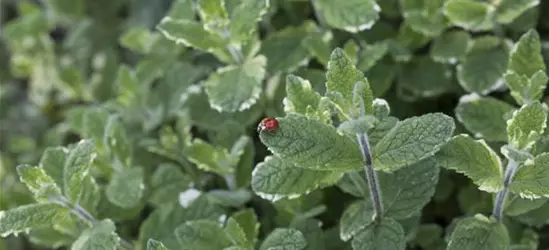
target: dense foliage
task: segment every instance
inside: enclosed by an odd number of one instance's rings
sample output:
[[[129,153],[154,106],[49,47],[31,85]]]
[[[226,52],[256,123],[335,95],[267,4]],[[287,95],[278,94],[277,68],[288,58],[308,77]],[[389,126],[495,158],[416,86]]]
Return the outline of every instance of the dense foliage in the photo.
[[[549,249],[549,137],[548,120],[549,2],[535,0],[83,0],[3,0],[0,12],[0,250],[40,249],[241,250],[408,250],[526,250]]]

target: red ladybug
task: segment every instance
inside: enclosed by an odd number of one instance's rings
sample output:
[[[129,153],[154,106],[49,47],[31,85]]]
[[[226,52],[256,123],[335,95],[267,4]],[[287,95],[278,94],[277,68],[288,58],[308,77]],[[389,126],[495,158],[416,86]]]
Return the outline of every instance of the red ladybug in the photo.
[[[279,125],[277,120],[276,119],[276,118],[269,117],[263,119],[258,126],[257,129],[258,132],[265,131],[271,133],[275,132]]]

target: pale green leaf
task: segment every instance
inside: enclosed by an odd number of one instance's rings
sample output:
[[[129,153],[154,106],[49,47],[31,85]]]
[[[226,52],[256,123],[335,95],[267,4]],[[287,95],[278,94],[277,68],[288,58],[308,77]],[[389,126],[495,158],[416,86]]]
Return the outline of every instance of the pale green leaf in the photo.
[[[439,151],[436,156],[442,167],[449,169],[454,170],[467,176],[477,185],[479,189],[488,192],[498,192],[503,186],[503,173],[501,161],[496,153],[488,146],[484,140],[475,140],[464,133],[453,138],[445,145]]]
[[[221,174],[226,174],[233,173],[234,169],[233,167],[238,163],[238,159],[231,156],[226,148],[221,147],[217,147],[206,142],[198,138],[195,138],[185,151],[186,157],[199,168],[206,171]]]
[[[122,208],[131,208],[137,206],[140,202],[144,192],[145,187],[143,182],[144,174],[144,170],[140,167],[135,167],[133,168],[126,168],[115,171],[110,182],[109,183],[106,188],[106,195],[109,201],[118,206]]]
[[[442,145],[444,145],[451,137],[455,128],[454,122],[452,118],[441,113],[434,113],[421,116],[409,118],[399,122],[377,144],[374,149],[374,165],[376,169],[387,172],[391,172],[424,159],[436,153]]]
[[[119,117],[115,115],[109,117],[105,130],[104,144],[105,144],[107,151],[113,159],[113,164],[115,164],[115,168],[122,167],[127,168],[132,166],[132,158],[133,150],[132,143],[129,139],[123,124]]]
[[[358,53],[358,62],[356,67],[362,71],[370,71],[388,52],[388,44],[384,42],[379,42],[372,44],[367,44],[363,45]]]
[[[303,234],[299,231],[295,229],[291,228],[276,228],[270,233],[260,246],[259,250],[300,250],[304,249],[307,245],[306,239]]]
[[[232,61],[225,49],[226,42],[218,35],[205,30],[202,24],[194,21],[181,19],[174,19],[168,16],[163,19],[157,27],[158,30],[168,39],[188,47],[193,47],[203,51],[210,52],[223,61],[228,62]]]
[[[476,0],[450,0],[445,2],[444,8],[444,12],[446,16],[450,21],[453,24],[464,29],[474,31],[479,31],[491,29],[492,25],[492,17],[494,14],[495,8],[488,3],[475,1]]]
[[[45,203],[41,204],[34,204],[24,205],[5,211],[0,211],[0,237],[6,237],[12,234],[16,235],[29,229],[52,225],[57,221],[66,216],[69,212],[69,210],[57,204],[49,203]]]
[[[119,43],[124,47],[133,51],[143,54],[147,54],[150,50],[152,43],[154,39],[158,39],[158,35],[152,33],[148,28],[137,26],[139,27],[133,27],[127,30],[121,35],[119,39]]]
[[[309,51],[304,44],[304,40],[306,39],[309,32],[307,28],[304,25],[299,27],[294,27],[290,26],[267,37],[262,41],[261,48],[259,52],[261,54],[268,58],[267,65],[267,71],[270,75],[274,75],[280,72],[291,72],[301,66],[306,65],[309,61],[311,56]],[[284,54],[280,52],[284,50]]]
[[[150,192],[149,201],[155,205],[159,205],[163,203],[170,203],[177,200],[180,192],[187,189],[190,185],[192,181],[190,177],[184,174],[176,165],[170,164],[162,164],[153,172],[150,183]]]
[[[149,239],[148,243],[147,244],[147,250],[170,250],[166,247],[165,247],[163,243],[159,241],[157,241],[153,239]]]
[[[88,174],[92,162],[96,156],[94,144],[93,140],[80,140],[70,151],[64,164],[63,189],[64,193],[71,202],[78,202],[82,194],[82,183]]]
[[[546,110],[542,104],[536,101],[530,104],[522,106],[520,109],[514,112],[512,118],[507,121],[507,134],[509,139],[509,143],[518,149],[528,149],[532,147],[538,137],[543,134],[543,132],[546,126],[547,116]]]
[[[433,43],[430,47],[430,55],[433,60],[437,62],[455,64],[463,59],[467,53],[468,48],[471,41],[471,36],[468,32],[462,31],[449,31],[434,39]]]
[[[79,202],[80,206],[88,211],[90,214],[95,215],[100,201],[102,197],[102,191],[93,176],[89,175],[84,179],[82,185],[81,183],[82,189],[82,195]]]
[[[353,33],[357,33],[364,30],[370,29],[379,18],[379,13],[381,9],[375,1],[371,0],[350,0],[342,2],[336,2],[329,0],[314,0],[313,5],[318,18],[333,27]]]
[[[340,220],[340,238],[344,241],[348,241],[361,231],[372,223],[374,219],[375,213],[373,209],[373,203],[368,199],[363,201],[358,201],[351,204],[346,208]]]
[[[352,245],[353,250],[383,250],[387,249],[396,250],[404,250],[406,245],[406,241],[403,227],[395,220],[389,217],[385,217],[378,223],[373,223],[369,225],[362,231],[353,238]]]
[[[229,26],[230,36],[232,41],[242,42],[250,38],[256,31],[258,22],[261,20],[262,16],[266,14],[269,7],[270,1],[268,0],[244,0],[234,9],[230,15],[231,22]]]
[[[549,153],[543,153],[535,157],[533,161],[527,161],[524,165],[520,166],[509,187],[512,192],[517,193],[524,198],[531,198],[549,197]]]
[[[526,33],[522,36],[511,50],[511,54],[509,59],[509,63],[508,70],[516,73],[522,76],[530,77],[537,72],[541,70],[545,71],[546,67],[543,59],[541,53],[541,48],[540,39],[539,35],[536,30],[532,29]]]
[[[405,64],[402,65],[397,87],[400,95],[403,99],[416,100],[422,98],[435,97],[451,91],[454,87],[454,81],[452,69],[447,65],[433,61],[430,57],[424,56]]]
[[[293,163],[298,167],[322,170],[348,170],[357,169],[362,167],[362,157],[357,144],[351,139],[338,133],[334,128],[317,120],[308,118],[304,116],[295,114],[290,114],[283,118],[277,118],[279,125],[276,131],[272,134],[265,132],[260,132],[260,139],[275,155],[289,162]]]
[[[325,66],[327,65],[329,60],[330,54],[332,50],[332,46],[331,43],[333,38],[333,34],[330,30],[326,30],[321,32],[320,31],[311,33],[303,40],[303,44],[316,59]]]
[[[238,222],[239,227],[243,230],[247,244],[253,246],[257,242],[257,238],[259,234],[259,230],[260,226],[257,216],[253,209],[244,209],[234,213],[231,218]]]
[[[500,150],[503,155],[508,159],[514,160],[516,162],[521,164],[529,160],[532,160],[534,157],[531,153],[525,150],[516,149],[516,148],[508,144],[502,146]]]
[[[211,107],[220,112],[230,112],[243,111],[249,109],[252,105],[256,103],[262,90],[262,82],[266,74],[265,67],[267,62],[265,57],[260,55],[240,65],[231,65],[224,67],[218,69],[216,73],[210,75],[205,84],[205,89],[208,96]]]
[[[439,165],[432,157],[416,163],[410,166],[405,167],[390,174],[384,173],[379,173],[379,178],[380,186],[382,191],[385,214],[390,217],[396,219],[403,219],[408,218],[417,213],[430,201],[434,194],[439,175]]]
[[[343,49],[346,55],[351,61],[353,65],[356,65],[357,64],[358,52],[360,48],[356,41],[352,39],[351,39],[344,43]]]
[[[290,227],[299,230],[304,236],[306,240],[307,244],[306,248],[304,250],[326,250],[324,239],[326,238],[323,231],[321,227],[322,223],[320,220],[308,218],[309,219],[299,219],[295,220],[291,223]]]
[[[481,97],[476,94],[469,94],[461,97],[458,105],[455,110],[457,120],[464,125],[465,128],[477,138],[483,138],[489,141],[507,141],[507,134],[506,127],[507,115],[514,110],[513,106],[496,98],[490,97]]]
[[[34,244],[46,247],[53,249],[58,249],[64,246],[69,246],[74,240],[74,236],[60,230],[54,229],[55,225],[52,227],[51,225],[49,226],[40,227],[32,229],[28,232],[28,236],[29,240]]]
[[[505,225],[492,219],[488,218],[480,214],[478,214],[473,217],[467,218],[460,221],[452,233],[447,250],[462,250],[466,249],[485,250],[505,250],[509,248],[510,240]]]
[[[61,190],[52,178],[41,168],[28,165],[19,165],[17,168],[17,172],[21,180],[33,194],[36,200],[40,202],[43,201],[53,200],[57,199],[61,197]]]
[[[233,218],[229,218],[226,223],[225,228],[225,232],[232,243],[235,246],[241,247],[245,249],[248,249],[253,247],[253,245],[248,242],[247,241],[246,236],[244,231],[237,221]]]
[[[496,12],[496,18],[497,22],[504,24],[508,24],[512,22],[527,11],[527,10],[537,6],[540,4],[540,0],[502,0],[498,5]]]
[[[547,198],[541,198],[535,199],[523,198],[518,195],[511,193],[505,203],[505,207],[504,211],[506,215],[517,216],[528,212],[536,209],[544,205],[549,199]]]
[[[185,222],[175,230],[175,234],[180,245],[180,250],[204,250],[223,249],[231,246],[231,241],[217,222],[209,220],[197,220]]]
[[[47,175],[54,179],[55,183],[61,188],[63,184],[63,167],[67,156],[68,150],[63,147],[47,147],[44,151],[40,160],[39,167],[45,171]]]
[[[503,44],[494,43],[493,39],[490,37],[481,37],[474,41],[474,43],[462,62],[457,68],[457,78],[462,87],[469,92],[474,92],[485,95],[501,87],[503,83],[502,79],[508,65],[508,57],[509,57],[507,49]]]
[[[504,81],[511,91],[511,94],[516,101],[521,105],[535,101],[540,100],[547,85],[546,84],[549,79],[544,70],[540,70],[535,73],[531,78],[529,78],[523,75],[520,75],[514,72],[507,72],[504,76]]]
[[[106,219],[96,224],[91,228],[85,230],[76,241],[72,244],[71,250],[116,250],[120,243],[120,237],[115,233],[116,228],[114,223],[110,219]]]
[[[196,5],[198,13],[203,23],[206,30],[214,32],[219,32],[225,30],[229,24],[228,14],[225,9],[225,0],[198,0]]]
[[[168,16],[174,19],[182,19],[193,20],[195,14],[193,4],[193,0],[174,0],[171,5],[167,15]]]
[[[252,194],[249,190],[245,189],[231,190],[216,189],[208,191],[208,196],[212,201],[212,202],[220,204],[224,206],[235,207],[240,207],[244,205],[251,200]]]
[[[332,53],[327,68],[326,76],[327,80],[326,85],[326,90],[329,92],[339,92],[343,96],[344,100],[353,100],[353,90],[357,82],[362,82],[364,86],[361,93],[364,101],[366,114],[372,114],[373,112],[372,104],[374,99],[368,82],[363,73],[357,69],[349,58],[341,48],[336,48]],[[341,108],[347,113],[351,112],[351,105],[349,101],[347,101]]]
[[[297,76],[293,75],[288,75],[286,79],[286,87],[287,97],[283,100],[285,113],[294,112],[302,114],[306,114],[308,106],[314,109],[318,107],[321,97],[319,93],[312,89],[310,82]]]
[[[540,207],[514,217],[513,219],[515,219],[523,224],[535,227],[540,227],[546,224],[549,219],[549,202],[547,202],[540,206]]]
[[[331,185],[337,182],[343,173],[328,171],[321,171],[297,167],[297,166],[276,156],[267,156],[264,161],[258,164],[252,172],[252,188],[255,193],[265,199],[275,201],[285,197],[290,198],[296,198],[311,192],[317,189]]]
[[[438,11],[430,13],[425,11],[413,11],[415,12],[404,13],[407,25],[413,30],[422,34],[429,37],[437,37],[446,29],[448,25],[448,21],[442,11]],[[431,2],[437,2],[436,0]]]

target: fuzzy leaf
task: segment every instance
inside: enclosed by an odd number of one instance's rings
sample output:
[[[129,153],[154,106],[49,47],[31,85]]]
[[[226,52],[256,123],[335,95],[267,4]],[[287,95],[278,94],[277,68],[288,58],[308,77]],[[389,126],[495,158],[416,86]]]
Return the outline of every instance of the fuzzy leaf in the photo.
[[[507,121],[507,132],[509,140],[509,143],[518,149],[528,149],[532,147],[538,137],[543,134],[543,132],[546,126],[547,114],[542,104],[536,101],[536,102],[523,106],[518,110],[514,112],[512,118]]]
[[[290,227],[299,230],[304,236],[306,240],[307,244],[306,248],[304,250],[326,250],[324,239],[325,240],[324,232],[321,227],[322,222],[316,219],[312,219],[308,218],[309,219],[299,219],[295,220],[291,223]]]
[[[147,244],[147,250],[170,250],[166,247],[165,247],[163,243],[159,241],[157,241],[153,239],[149,239],[148,243]]]
[[[110,202],[122,208],[131,208],[136,206],[140,203],[145,187],[143,182],[144,174],[144,170],[140,167],[135,167],[133,168],[127,168],[115,171],[110,182],[109,183],[106,188],[106,196]]]
[[[504,24],[508,24],[512,22],[528,10],[540,4],[540,0],[502,0],[498,5],[496,12],[496,18],[497,22]]]
[[[462,220],[458,223],[451,236],[447,250],[460,250],[467,249],[490,250],[505,250],[509,248],[510,241],[507,230],[503,224],[488,218],[480,214]]]
[[[63,147],[50,147],[45,149],[40,160],[39,167],[40,168],[44,169],[47,175],[54,179],[56,183],[59,187],[63,187],[63,167],[69,151]]]
[[[276,228],[270,233],[260,246],[259,250],[300,250],[304,249],[307,245],[306,239],[303,234],[299,231],[295,229],[291,228]]]
[[[110,116],[105,129],[105,135],[104,139],[106,148],[110,154],[113,159],[114,163],[119,167],[123,167],[127,168],[132,166],[132,159],[133,149],[132,144],[120,119],[116,116]]]
[[[545,204],[549,199],[547,198],[541,198],[535,199],[523,198],[518,195],[511,193],[509,197],[505,203],[505,207],[504,211],[506,215],[517,216],[539,208]]]
[[[186,155],[191,162],[197,165],[197,167],[203,170],[220,174],[224,174],[231,173],[234,171],[233,167],[238,163],[237,160],[232,157],[231,156],[226,148],[216,147],[196,137],[192,142],[190,146],[185,151]]]
[[[182,250],[202,250],[223,249],[229,247],[231,244],[230,240],[217,222],[208,220],[197,220],[195,221],[189,221],[178,227],[175,231],[176,236]]]
[[[432,155],[438,151],[440,147],[449,140],[453,133],[455,126],[453,119],[441,113],[434,113],[416,117],[414,117],[398,122],[396,126],[377,144],[374,150],[374,166],[379,170],[387,172],[391,172],[408,165],[415,163]]]
[[[352,242],[352,246],[353,250],[382,250],[386,249],[399,250],[404,250],[406,245],[406,241],[403,227],[395,220],[389,217],[384,217],[380,223],[373,223],[367,226],[365,229],[355,236]]]
[[[110,219],[106,219],[96,224],[91,228],[85,230],[76,241],[72,244],[71,250],[95,250],[99,249],[112,250],[116,250],[119,245],[120,240],[119,236],[115,232],[116,228],[114,223]]]
[[[474,31],[478,31],[490,29],[492,27],[491,18],[493,14],[494,10],[488,3],[480,2],[472,0],[450,0],[445,2],[444,8],[444,12],[446,16],[450,21],[453,24],[464,29]]]
[[[245,41],[251,37],[256,31],[257,27],[257,23],[261,20],[262,16],[266,14],[269,7],[269,0],[244,0],[246,1],[241,1],[239,5],[234,9],[230,15],[231,17],[231,21],[229,26],[230,36],[232,41],[241,42]]]
[[[510,185],[510,190],[513,192],[518,193],[521,197],[533,199],[531,198],[549,197],[549,153],[543,153],[535,157],[533,161],[527,161],[524,165],[520,167],[513,179],[513,181]]]
[[[45,203],[41,204],[33,204],[25,205],[5,211],[0,211],[0,237],[6,237],[12,234],[16,235],[21,232],[25,231],[29,229],[36,228],[43,226],[51,226],[57,221],[68,215],[69,210],[57,204],[49,203]]]
[[[351,204],[346,208],[340,220],[340,238],[344,241],[348,241],[361,231],[372,223],[374,218],[375,213],[373,209],[373,203],[368,199],[363,201],[358,201]]]
[[[255,193],[265,199],[275,201],[285,197],[290,198],[296,198],[311,192],[319,188],[331,185],[337,182],[343,173],[328,171],[321,171],[297,167],[293,164],[278,157],[274,156],[267,156],[264,161],[258,164],[252,173],[252,188]]]
[[[240,65],[232,65],[220,68],[206,80],[205,89],[208,96],[211,107],[220,112],[230,112],[243,111],[248,109],[257,102],[262,89],[262,82],[265,76],[266,58],[260,55]]]
[[[204,25],[205,29],[213,32],[220,31],[226,29],[229,23],[228,15],[225,9],[225,0],[198,0],[196,5],[200,18]]]
[[[471,94],[461,97],[458,105],[455,110],[457,120],[464,125],[465,128],[477,138],[483,138],[489,141],[507,141],[506,123],[507,119],[506,115],[514,110],[513,106],[496,98],[490,97],[481,97],[475,94]]]
[[[289,162],[293,163],[298,167],[321,170],[348,170],[357,169],[362,167],[362,157],[357,144],[349,138],[340,134],[332,127],[317,120],[308,118],[304,116],[295,114],[290,114],[283,118],[277,118],[279,125],[273,135],[266,132],[261,132],[260,137],[261,141],[277,156]]]
[[[374,0],[351,0],[343,2],[336,2],[329,0],[314,0],[313,4],[318,18],[324,21],[332,27],[340,29],[353,33],[357,33],[364,30],[370,29],[379,18],[379,13],[381,9]]]
[[[498,192],[503,186],[503,172],[501,162],[497,154],[488,146],[484,140],[475,140],[464,133],[453,138],[445,145],[441,149],[436,156],[442,167],[456,171],[465,175],[471,179],[481,190],[488,192]]]
[[[41,168],[28,165],[19,165],[17,168],[17,172],[21,180],[33,194],[36,200],[41,201],[46,201],[54,199],[61,197],[61,190],[52,178]]]
[[[78,203],[82,194],[82,183],[88,174],[91,164],[95,157],[96,153],[95,154],[94,142],[91,140],[81,140],[71,150],[67,157],[64,165],[63,190],[68,199],[72,202]]]
[[[258,219],[256,215],[252,209],[245,209],[234,213],[231,217],[233,219],[237,222],[239,226],[242,230],[244,234],[245,240],[247,246],[254,246],[257,241],[257,236],[258,238],[260,223],[259,225]]]
[[[520,75],[514,72],[507,72],[504,76],[504,81],[511,91],[511,94],[516,101],[521,105],[529,103],[540,100],[546,87],[546,84],[549,79],[545,71],[540,70],[535,73],[531,78],[529,78],[523,75]]]
[[[233,247],[236,246],[246,249],[251,249],[252,245],[248,243],[243,229],[242,228],[235,219],[231,218],[229,218],[225,226],[225,232],[231,241],[233,245]]]
[[[286,79],[286,88],[287,96],[284,100],[284,109],[285,113],[294,112],[302,114],[306,114],[309,106],[315,109],[318,107],[321,97],[319,93],[312,89],[311,85],[309,81],[293,75],[289,75]]]
[[[458,62],[464,58],[467,52],[469,44],[471,41],[471,37],[469,33],[464,31],[449,31],[434,39],[432,46],[430,48],[430,55],[433,60],[437,62],[454,64]]]
[[[508,70],[516,73],[522,76],[530,77],[540,70],[545,72],[546,67],[543,59],[541,53],[541,47],[539,34],[533,29],[523,35],[515,45],[512,50],[510,55],[509,62]]]

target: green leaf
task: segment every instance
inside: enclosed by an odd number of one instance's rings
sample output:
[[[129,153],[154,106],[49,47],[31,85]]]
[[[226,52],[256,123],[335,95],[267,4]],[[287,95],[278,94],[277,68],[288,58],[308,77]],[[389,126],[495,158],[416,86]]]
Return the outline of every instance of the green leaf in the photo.
[[[202,250],[223,249],[231,246],[231,241],[217,222],[208,220],[197,220],[195,221],[189,221],[183,224],[176,229],[175,232],[177,239],[180,245],[180,249],[191,250]]]
[[[53,224],[57,221],[68,215],[69,210],[57,204],[51,203],[45,203],[41,204],[34,204],[24,205],[5,211],[0,211],[0,237],[6,237],[12,234],[16,235],[29,229],[37,228],[43,226],[49,226]]]
[[[119,43],[124,47],[133,51],[143,54],[147,54],[150,50],[153,41],[158,38],[158,34],[153,34],[150,30],[144,27],[138,27],[132,27],[124,32],[119,39]]]
[[[327,67],[326,78],[327,78],[326,87],[327,92],[340,92],[345,100],[353,100],[353,91],[354,87],[357,82],[362,82],[364,86],[361,93],[364,101],[366,114],[373,114],[373,109],[372,104],[374,99],[368,82],[363,73],[356,68],[351,60],[347,57],[342,49],[336,48],[332,53]],[[351,106],[350,102],[341,107],[348,114],[351,110]]]
[[[304,249],[307,245],[306,239],[303,234],[299,231],[295,229],[291,228],[276,228],[270,233],[260,246],[259,250],[300,250]]]
[[[157,28],[166,38],[184,46],[191,47],[214,54],[216,57],[225,62],[230,62],[232,60],[225,50],[226,41],[223,40],[223,38],[216,34],[208,31],[199,23],[194,21],[181,19],[174,19],[168,16],[168,17],[163,18]]]
[[[294,75],[288,75],[286,79],[286,88],[287,96],[284,100],[284,111],[287,113],[293,112],[302,114],[306,114],[309,107],[317,110],[321,97],[319,93],[313,90],[309,81]]]
[[[379,178],[380,186],[382,191],[385,214],[390,217],[396,219],[403,219],[408,218],[417,213],[430,201],[434,194],[439,175],[439,164],[431,157],[401,169],[390,174],[384,173],[379,173]]]
[[[320,170],[350,170],[362,167],[362,157],[357,144],[349,138],[340,134],[332,127],[317,120],[311,119],[301,115],[294,114],[290,114],[283,118],[277,118],[279,125],[276,131],[272,135],[265,132],[260,133],[260,139],[269,149],[275,155],[289,162],[293,163],[298,167]]]
[[[496,98],[490,97],[481,97],[475,93],[461,97],[458,105],[455,110],[456,117],[459,122],[463,124],[465,128],[477,138],[483,138],[489,141],[507,141],[507,134],[506,127],[507,115],[514,110],[513,106]]]
[[[456,226],[449,241],[447,250],[479,249],[486,250],[505,250],[509,248],[510,241],[506,227],[502,223],[486,217],[478,213],[477,215],[461,220]]]
[[[440,35],[448,26],[448,22],[442,11],[437,11],[431,12],[422,10],[422,11],[405,12],[404,15],[407,25],[412,29],[417,32],[429,37],[436,37]],[[436,2],[440,2],[442,5],[442,1],[433,1]]]
[[[205,89],[208,96],[211,107],[220,112],[230,112],[243,111],[249,109],[252,105],[256,103],[262,90],[262,82],[265,76],[266,57],[260,55],[240,65],[231,65],[224,67],[218,69],[216,73],[210,75],[205,84]]]
[[[385,217],[378,223],[373,223],[367,226],[365,229],[355,236],[352,242],[352,246],[353,250],[380,250],[384,249],[405,250],[406,242],[404,231],[401,225],[393,219],[389,217]]]
[[[314,0],[313,4],[317,17],[331,26],[335,28],[347,31],[353,33],[357,33],[371,28],[379,18],[379,13],[381,9],[375,1],[371,0],[351,0],[337,3],[329,0]]]
[[[506,215],[517,216],[539,208],[545,204],[549,199],[547,198],[543,198],[533,199],[523,198],[516,194],[511,193],[506,202],[505,203],[505,208],[504,210]]]
[[[515,45],[512,50],[509,60],[508,70],[516,73],[522,76],[530,77],[534,74],[539,71],[545,71],[546,69],[541,53],[541,47],[539,34],[533,29],[523,35]]]
[[[445,2],[444,8],[444,12],[446,16],[450,21],[453,24],[464,29],[474,31],[481,31],[491,29],[492,25],[491,21],[494,14],[495,8],[488,3],[471,0],[450,0]]]
[[[109,183],[106,188],[106,195],[109,201],[118,206],[122,208],[131,208],[136,206],[140,203],[145,187],[143,182],[144,174],[144,170],[140,167],[136,167],[132,168],[126,168],[115,171],[110,182]]]
[[[252,194],[249,190],[245,189],[231,190],[232,191],[227,190],[217,189],[216,190],[212,190],[208,192],[208,196],[213,202],[218,203],[225,206],[235,207],[239,207],[244,205],[251,200]]]
[[[549,78],[544,71],[540,70],[535,73],[531,78],[528,78],[523,75],[519,75],[514,72],[507,72],[504,76],[504,81],[511,91],[511,94],[516,101],[521,105],[529,103],[540,100],[546,87],[546,84]]]
[[[260,225],[258,219],[256,215],[252,209],[244,209],[234,213],[231,217],[233,219],[238,223],[239,227],[243,230],[245,238],[246,246],[253,247],[257,241],[257,238],[259,234],[259,229]]]
[[[331,44],[333,37],[333,33],[329,29],[324,31],[319,31],[310,33],[303,41],[303,44],[308,50],[319,62],[325,66],[328,64],[329,59],[332,48]]]
[[[40,202],[45,201],[58,199],[61,195],[61,191],[53,179],[41,168],[28,165],[19,165],[17,168],[17,172],[20,178],[21,182],[25,183],[27,187],[33,194],[36,200]]]
[[[496,12],[496,19],[498,23],[507,24],[512,22],[527,11],[527,10],[539,5],[540,1],[538,0],[502,0],[498,5]]]
[[[225,9],[225,0],[197,0],[197,7],[198,13],[203,23],[206,30],[214,32],[221,31],[227,28],[229,22],[228,15]]]
[[[167,16],[168,16],[174,19],[182,19],[193,20],[195,14],[193,6],[193,1],[191,0],[177,0],[173,1],[167,14]]]
[[[529,160],[531,160],[535,157],[529,152],[524,150],[519,150],[508,144],[507,144],[503,146],[502,146],[500,150],[503,155],[508,159],[513,160],[516,162],[521,164]]]
[[[437,63],[427,56],[423,56],[402,66],[398,81],[397,90],[402,97],[404,99],[416,100],[420,98],[435,97],[451,91],[454,86],[454,80],[452,70],[449,66],[441,63]],[[431,84],[434,82],[438,83],[435,85]]]
[[[151,178],[150,185],[151,195],[150,193],[149,201],[155,205],[159,205],[165,203],[169,203],[177,200],[180,192],[187,189],[190,185],[192,181],[190,177],[186,175],[180,170],[178,166],[171,164],[161,164],[154,172]]]
[[[291,223],[290,227],[299,230],[304,236],[306,240],[307,244],[305,250],[326,250],[324,239],[326,238],[323,231],[321,227],[322,223],[320,220],[314,219],[297,219]]]
[[[362,71],[370,71],[388,52],[389,47],[387,43],[383,42],[379,42],[370,45],[368,44],[363,45],[361,49],[358,53],[358,62],[356,67]]]
[[[340,220],[340,237],[343,241],[347,241],[351,239],[368,226],[373,222],[375,213],[374,214],[373,206],[372,202],[368,199],[361,201],[357,201],[348,206],[345,210]]]
[[[432,45],[430,47],[430,55],[433,60],[437,62],[444,63],[455,64],[463,59],[467,53],[468,48],[471,41],[471,36],[468,32],[462,31],[448,31],[440,36],[435,38]]]
[[[227,174],[233,173],[234,169],[233,167],[238,163],[238,158],[232,157],[229,153],[227,149],[222,147],[216,147],[198,138],[195,138],[185,151],[185,154],[191,162],[197,165],[197,167],[205,171],[217,173],[222,175]]]
[[[488,36],[476,39],[468,53],[463,60],[462,63],[457,66],[457,73],[458,81],[464,89],[470,92],[474,92],[485,95],[501,87],[503,83],[502,78],[507,68],[509,55],[506,46],[502,44],[495,38]]]
[[[63,147],[48,147],[44,151],[40,160],[39,167],[43,169],[46,173],[49,176],[54,179],[57,186],[62,187],[63,183],[63,167],[69,151]]]
[[[549,196],[549,153],[543,153],[535,157],[533,161],[528,161],[522,166],[520,166],[509,187],[512,192],[518,193],[521,197],[530,199],[543,197],[544,196]]]
[[[231,22],[229,26],[230,36],[232,41],[241,42],[248,40],[251,36],[255,34],[257,27],[257,23],[261,20],[262,16],[266,14],[269,7],[269,0],[244,0],[246,1],[241,1],[239,5],[234,9],[230,15]]]
[[[74,236],[60,230],[56,230],[54,224],[52,229],[51,225],[49,226],[40,227],[32,229],[28,232],[28,236],[29,240],[34,244],[41,246],[46,247],[53,249],[58,249],[64,246],[69,246],[74,240]]]
[[[67,157],[64,165],[63,188],[65,194],[69,200],[69,201],[77,203],[82,195],[82,183],[88,174],[92,162],[96,156],[94,144],[93,140],[81,140],[71,150]]]
[[[535,227],[540,227],[546,224],[549,219],[549,202],[547,202],[540,206],[540,207],[514,217],[516,220],[526,225],[527,225]]]
[[[263,40],[261,46],[259,53],[268,58],[267,65],[267,71],[270,75],[274,75],[280,72],[291,72],[295,70],[299,67],[307,64],[311,56],[309,51],[304,44],[304,40],[306,39],[309,32],[306,26],[305,25],[298,27],[294,27],[290,26],[270,35]],[[280,53],[281,51],[285,51],[285,53]]]
[[[234,248],[234,246],[238,246],[239,248],[248,249],[253,248],[252,244],[248,243],[244,232],[242,228],[235,219],[231,218],[229,218],[225,226],[225,232],[231,241]]]
[[[275,201],[284,198],[296,198],[309,193],[317,189],[331,185],[337,182],[343,173],[328,171],[319,171],[311,169],[300,168],[291,163],[276,156],[267,156],[264,161],[258,164],[252,172],[252,188],[255,193],[261,197],[268,200]]]
[[[353,65],[356,65],[357,64],[357,60],[358,52],[360,48],[359,46],[353,39],[349,40],[344,44],[343,49],[346,55],[351,61]]]
[[[71,250],[83,250],[110,249],[115,250],[119,245],[120,241],[120,237],[115,232],[116,228],[114,223],[110,219],[106,219],[96,224],[91,228],[85,230],[76,241],[72,244]]]
[[[509,140],[509,143],[518,149],[528,149],[532,147],[539,136],[542,135],[544,130],[547,125],[547,113],[542,103],[536,101],[530,104],[522,106],[520,109],[515,111],[511,119],[507,121],[507,132]]]
[[[157,241],[153,239],[149,239],[148,243],[147,244],[147,250],[170,250],[166,247],[165,247],[163,243],[159,241]]]
[[[413,164],[434,154],[449,140],[453,133],[455,126],[453,119],[448,116],[441,113],[432,113],[421,116],[409,118],[405,120],[398,122],[394,128],[378,142],[374,149],[374,165],[376,169],[386,172],[392,172],[407,165]]]
[[[479,189],[488,192],[497,192],[503,188],[503,170],[501,162],[497,154],[488,146],[484,140],[475,140],[464,133],[453,138],[445,145],[439,151],[436,156],[442,167],[454,170],[467,176],[477,185]]]
[[[115,115],[109,117],[105,130],[104,145],[105,143],[107,151],[113,159],[113,164],[115,164],[115,168],[122,167],[128,168],[132,166],[132,158],[133,150],[132,143],[129,139],[125,129],[119,117]]]

